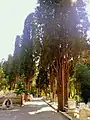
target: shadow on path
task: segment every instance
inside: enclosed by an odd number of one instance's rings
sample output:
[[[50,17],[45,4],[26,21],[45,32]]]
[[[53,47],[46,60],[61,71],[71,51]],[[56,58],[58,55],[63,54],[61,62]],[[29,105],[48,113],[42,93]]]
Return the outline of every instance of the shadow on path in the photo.
[[[59,120],[68,120],[67,118],[59,113],[56,113],[55,110],[48,105],[43,101],[42,102],[42,98],[34,98],[31,102],[27,102],[23,104],[25,105],[22,107],[16,107],[12,110],[0,110],[0,120],[56,120],[54,119]]]

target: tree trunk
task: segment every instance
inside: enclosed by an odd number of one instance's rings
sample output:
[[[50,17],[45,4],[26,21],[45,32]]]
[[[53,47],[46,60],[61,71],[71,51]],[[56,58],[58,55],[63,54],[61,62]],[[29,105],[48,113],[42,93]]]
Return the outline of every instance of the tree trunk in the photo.
[[[47,97],[47,87],[46,84],[43,90],[45,94],[47,100],[48,95]]]
[[[42,96],[41,95],[41,91],[39,87],[38,89],[38,97]]]
[[[61,59],[57,60],[57,89],[58,103],[58,112],[59,110],[63,111],[64,109],[64,67],[63,58],[59,58]]]
[[[50,97],[51,101],[54,101],[54,75],[53,70],[54,69],[50,68],[50,87],[51,91],[50,89],[51,93],[50,91]]]
[[[30,79],[29,82],[28,90],[31,91],[32,86],[30,85],[32,85],[32,81]]]
[[[25,78],[24,82],[24,86],[25,90],[28,90],[29,86],[29,81],[28,77],[26,78]],[[25,92],[24,99],[26,101],[28,101],[28,92]]]
[[[64,91],[64,95],[65,101],[64,105],[66,105],[68,100],[69,94],[69,71],[68,64],[68,60],[69,59],[65,58],[64,67],[65,65],[65,73],[64,86],[65,90]]]

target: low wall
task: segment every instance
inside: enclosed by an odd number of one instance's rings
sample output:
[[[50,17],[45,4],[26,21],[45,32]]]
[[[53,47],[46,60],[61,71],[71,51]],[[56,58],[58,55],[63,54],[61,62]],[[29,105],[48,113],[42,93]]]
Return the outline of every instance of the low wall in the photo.
[[[15,105],[19,104],[20,106],[22,104],[22,100],[21,96],[8,97],[6,97],[2,96],[1,98],[0,96],[0,105],[2,105],[5,99],[11,99],[13,104]]]

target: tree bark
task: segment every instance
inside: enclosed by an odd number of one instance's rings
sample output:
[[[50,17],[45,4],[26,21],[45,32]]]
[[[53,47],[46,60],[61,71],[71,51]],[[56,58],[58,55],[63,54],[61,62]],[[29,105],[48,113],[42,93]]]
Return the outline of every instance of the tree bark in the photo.
[[[51,88],[50,92],[51,90],[50,95],[51,93],[50,97],[51,101],[54,101],[54,77],[53,68],[51,66],[50,71],[50,90]]]
[[[58,69],[57,76],[57,89],[58,103],[58,112],[59,110],[63,111],[64,109],[64,67],[63,58],[59,58],[59,60],[57,60],[57,71]]]
[[[42,96],[41,95],[41,90],[42,89],[38,88],[38,97]]]
[[[25,90],[28,90],[29,84],[29,80],[27,76],[24,81],[24,86]],[[28,92],[25,92],[24,99],[26,101],[28,101]]]
[[[68,61],[67,57],[65,57],[65,62],[64,63],[65,69],[65,73],[64,86],[65,90],[64,91],[64,97],[65,101],[64,105],[67,105],[67,103],[69,95],[69,74]]]
[[[29,82],[28,90],[31,91],[32,87],[32,81],[30,79]]]

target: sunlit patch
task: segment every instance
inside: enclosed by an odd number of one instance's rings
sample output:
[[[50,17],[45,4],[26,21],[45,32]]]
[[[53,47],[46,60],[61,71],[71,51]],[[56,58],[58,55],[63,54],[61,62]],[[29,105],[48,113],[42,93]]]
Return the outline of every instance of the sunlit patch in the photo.
[[[88,15],[89,21],[90,19],[90,0],[87,4],[86,10]]]
[[[36,112],[38,111],[35,111],[31,112],[27,112],[31,115],[38,113]]]
[[[14,110],[9,110],[15,112],[16,111],[20,111],[20,109],[12,109]]]
[[[40,102],[35,101],[31,102],[25,102],[24,105],[47,105],[43,102]]]
[[[49,107],[45,107],[41,108],[41,109],[36,111],[28,112],[31,116],[32,115],[43,112],[48,111],[52,111],[56,112],[53,108]]]
[[[58,107],[58,103],[53,102],[49,104],[54,107],[56,110]]]
[[[46,105],[46,103],[41,101],[37,101],[40,100],[42,100],[42,98],[33,98],[33,101],[22,103],[25,105]]]
[[[73,4],[74,3],[78,1],[77,0],[71,0]]]

